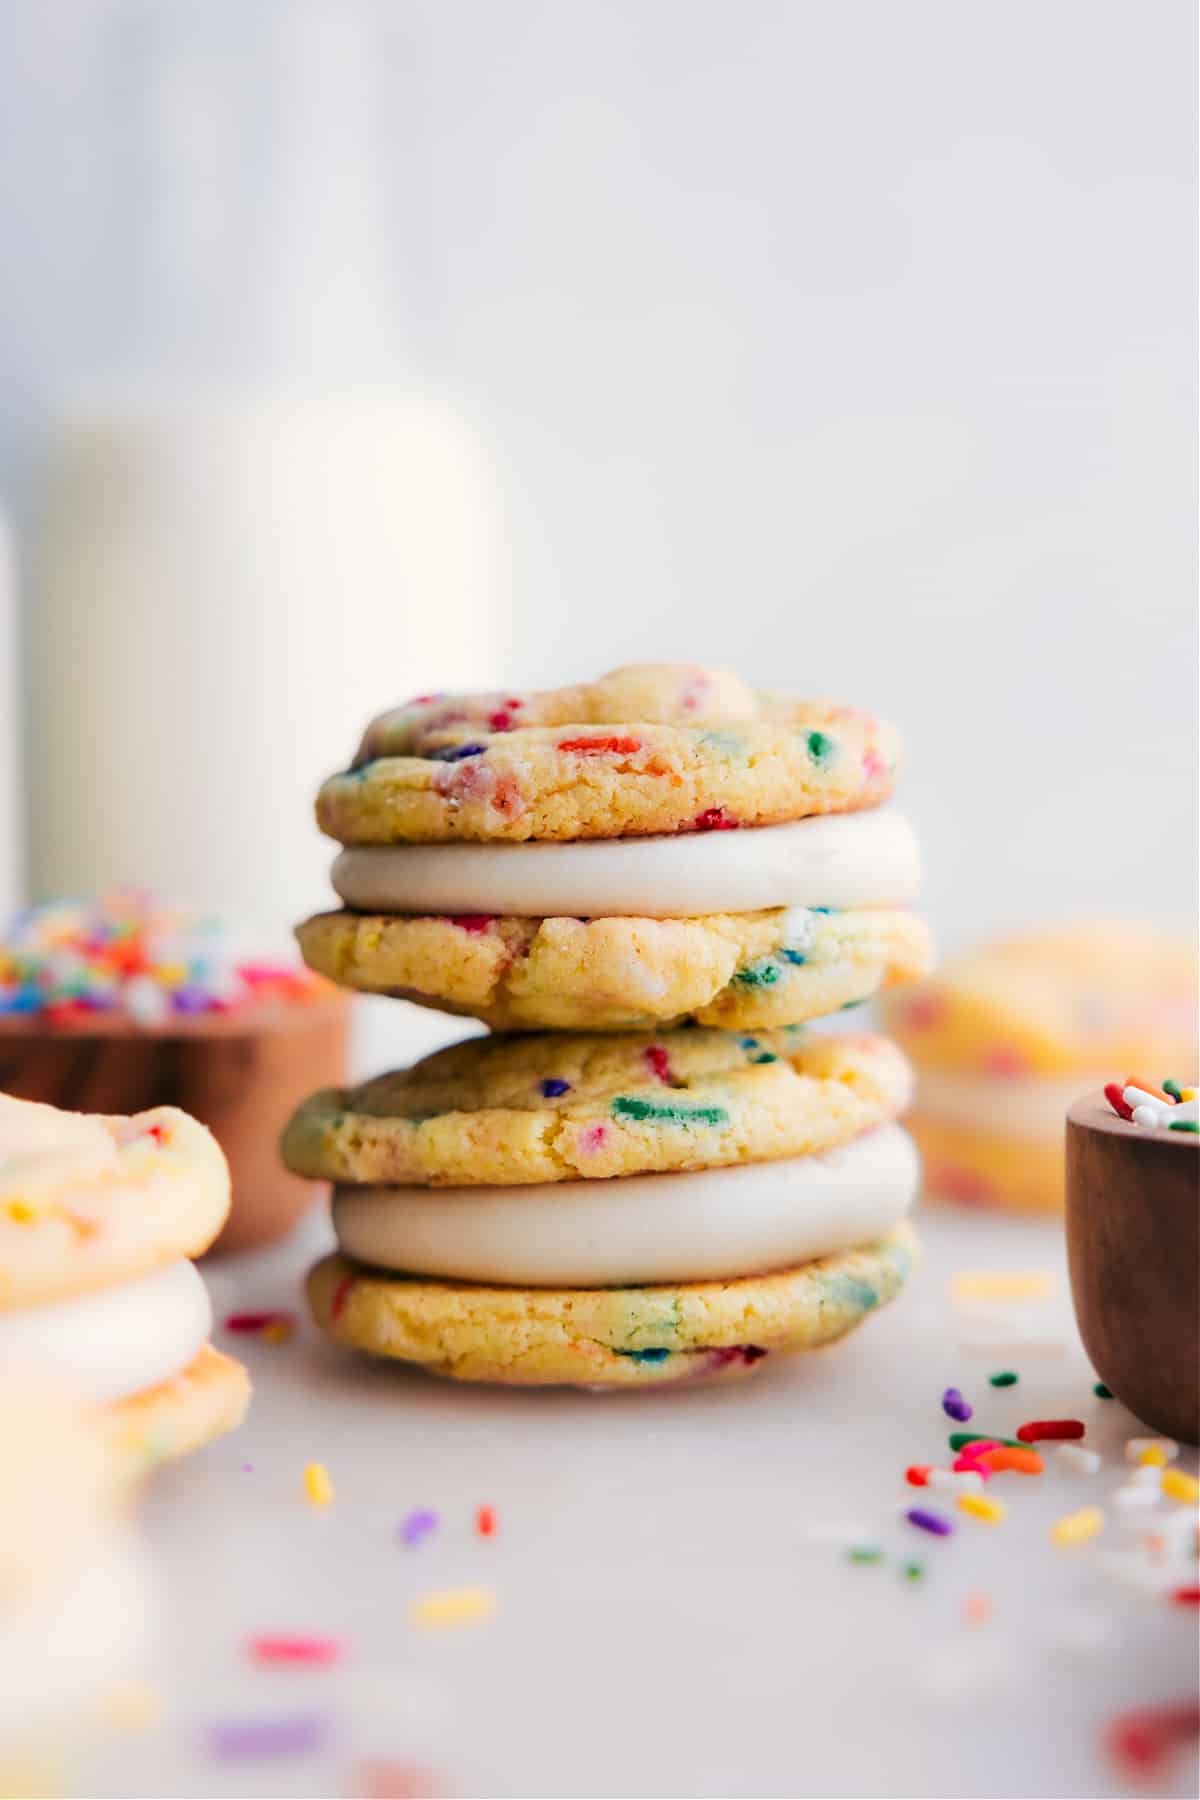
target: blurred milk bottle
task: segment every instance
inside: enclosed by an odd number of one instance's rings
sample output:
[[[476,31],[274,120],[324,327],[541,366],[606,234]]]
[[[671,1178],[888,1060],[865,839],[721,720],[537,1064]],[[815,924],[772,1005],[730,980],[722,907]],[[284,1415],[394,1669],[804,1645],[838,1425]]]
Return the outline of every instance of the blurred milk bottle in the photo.
[[[330,895],[324,878],[332,852],[311,821],[318,778],[347,762],[366,716],[413,693],[492,678],[505,613],[497,483],[484,444],[445,400],[412,376],[403,276],[420,262],[428,189],[410,53],[396,55],[395,12],[370,0],[289,0],[287,5],[161,7],[153,0],[122,9],[121,80],[145,105],[140,135],[114,119],[117,207],[127,209],[134,303],[116,373],[72,384],[57,412],[41,500],[31,632],[31,874],[35,895],[83,894],[130,882],[279,929]]]

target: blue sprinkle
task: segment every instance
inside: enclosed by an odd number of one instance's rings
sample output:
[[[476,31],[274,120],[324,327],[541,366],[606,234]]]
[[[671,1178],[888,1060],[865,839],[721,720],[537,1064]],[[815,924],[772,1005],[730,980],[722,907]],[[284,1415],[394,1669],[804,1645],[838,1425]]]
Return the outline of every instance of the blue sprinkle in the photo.
[[[557,1098],[570,1091],[571,1083],[559,1078],[546,1078],[540,1082],[540,1091],[543,1096],[549,1098]]]
[[[671,1352],[668,1348],[651,1348],[639,1350],[619,1350],[617,1353],[630,1359],[643,1363],[655,1364],[663,1362],[670,1356]]]
[[[794,966],[801,966],[805,964],[807,959],[804,953],[784,946],[777,953],[782,960]]]
[[[479,755],[485,754],[487,748],[484,744],[476,743],[469,743],[435,750],[430,753],[430,759],[448,762],[456,762],[463,759]]]

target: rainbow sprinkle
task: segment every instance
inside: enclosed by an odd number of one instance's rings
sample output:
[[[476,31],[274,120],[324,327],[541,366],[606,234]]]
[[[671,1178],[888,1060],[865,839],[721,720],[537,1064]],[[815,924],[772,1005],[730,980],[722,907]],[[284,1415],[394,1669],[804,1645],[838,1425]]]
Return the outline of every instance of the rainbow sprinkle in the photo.
[[[197,1017],[244,1012],[262,1003],[305,1005],[327,997],[329,984],[296,961],[269,954],[234,934],[221,920],[194,910],[162,905],[141,892],[120,892],[92,904],[70,901],[41,904],[17,914],[0,934],[0,1017],[25,1018],[56,1027],[83,1028],[105,1017],[118,1018],[132,1028],[153,1029]]]

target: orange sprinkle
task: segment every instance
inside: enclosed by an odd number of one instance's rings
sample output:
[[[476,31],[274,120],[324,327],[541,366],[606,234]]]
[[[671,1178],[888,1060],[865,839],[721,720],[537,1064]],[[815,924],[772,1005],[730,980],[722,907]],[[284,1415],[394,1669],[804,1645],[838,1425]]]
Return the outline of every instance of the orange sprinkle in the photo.
[[[979,1456],[978,1461],[993,1472],[1012,1471],[1028,1475],[1041,1474],[1044,1470],[1044,1461],[1038,1453],[1005,1446],[999,1446]]]
[[[973,1591],[965,1597],[963,1609],[965,1621],[971,1625],[980,1625],[987,1622],[992,1612],[992,1602],[989,1595]]]
[[[476,1527],[480,1536],[494,1536],[498,1527],[494,1509],[490,1506],[485,1505],[479,1507],[476,1514]]]
[[[1168,1106],[1173,1104],[1172,1098],[1159,1085],[1140,1076],[1130,1075],[1125,1078],[1124,1087],[1135,1087],[1161,1101]]]

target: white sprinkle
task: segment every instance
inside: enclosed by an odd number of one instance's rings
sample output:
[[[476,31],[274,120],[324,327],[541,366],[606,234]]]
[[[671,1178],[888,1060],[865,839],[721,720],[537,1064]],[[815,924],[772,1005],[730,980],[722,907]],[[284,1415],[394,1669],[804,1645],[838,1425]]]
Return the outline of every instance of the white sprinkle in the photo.
[[[1113,1504],[1122,1509],[1142,1508],[1155,1505],[1159,1499],[1159,1489],[1150,1486],[1129,1484],[1117,1488],[1112,1496]]]
[[[1130,1473],[1128,1479],[1129,1483],[1136,1486],[1152,1488],[1156,1493],[1161,1487],[1162,1468],[1156,1464],[1145,1464],[1136,1466]]]
[[[149,1026],[159,1023],[166,1017],[170,1010],[169,1002],[164,992],[149,975],[137,975],[124,988],[123,997],[125,1009],[138,1023]]]
[[[1143,1106],[1159,1111],[1172,1110],[1155,1096],[1133,1085],[1128,1085],[1123,1091],[1122,1097],[1127,1105],[1136,1113]]]
[[[1161,1451],[1167,1462],[1175,1461],[1179,1454],[1179,1444],[1167,1438],[1133,1437],[1125,1442],[1125,1461],[1135,1464],[1141,1464],[1144,1452],[1151,1449]]]
[[[1165,1123],[1170,1110],[1160,1105],[1145,1104],[1136,1106],[1133,1111],[1133,1122],[1140,1127],[1151,1128],[1156,1128]]]
[[[931,1468],[926,1477],[925,1485],[930,1488],[953,1489],[960,1491],[969,1491],[981,1490],[983,1486],[983,1478],[979,1472],[974,1470],[963,1470],[959,1471]]]
[[[1078,1443],[1064,1442],[1059,1445],[1057,1451],[1057,1461],[1077,1474],[1091,1475],[1096,1473],[1101,1465],[1101,1456],[1096,1452],[1088,1449]]]

